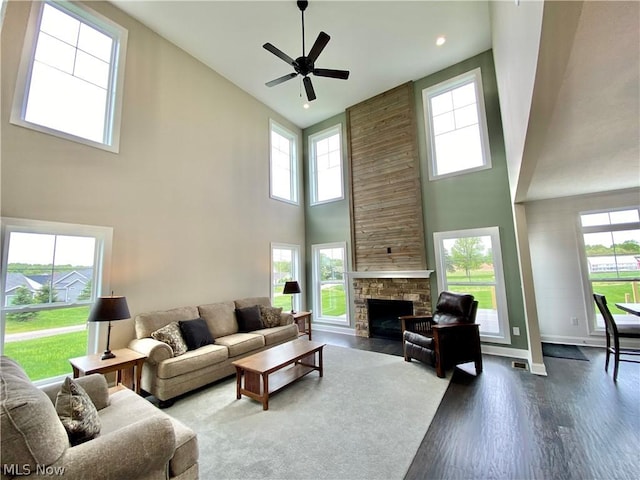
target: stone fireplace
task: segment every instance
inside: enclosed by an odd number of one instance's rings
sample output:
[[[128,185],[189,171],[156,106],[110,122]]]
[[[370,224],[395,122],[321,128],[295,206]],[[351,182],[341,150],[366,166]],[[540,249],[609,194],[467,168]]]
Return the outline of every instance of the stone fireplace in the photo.
[[[351,272],[349,276],[352,283],[355,321],[355,332],[357,336],[370,337],[369,324],[368,299],[393,300],[403,300],[413,302],[413,315],[431,314],[431,297],[429,276],[432,271],[423,271],[393,272]]]

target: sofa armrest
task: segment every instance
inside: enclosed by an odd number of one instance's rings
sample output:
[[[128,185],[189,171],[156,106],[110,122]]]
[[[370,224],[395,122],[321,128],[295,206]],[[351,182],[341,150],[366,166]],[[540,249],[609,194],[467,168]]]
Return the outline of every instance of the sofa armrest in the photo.
[[[146,361],[152,364],[157,364],[162,361],[173,357],[173,352],[170,346],[165,343],[161,342],[150,337],[147,338],[135,339],[130,342],[128,348],[143,354],[148,357]]]
[[[52,467],[64,467],[64,479],[69,480],[84,480],[88,479],[97,480],[119,480],[129,478],[140,478],[153,471],[162,471],[168,469],[168,463],[175,451],[175,434],[171,421],[167,416],[155,415],[143,419],[130,425],[76,446],[68,448],[63,455]]]
[[[294,319],[293,315],[289,312],[281,312],[280,326],[285,326],[294,323]]]

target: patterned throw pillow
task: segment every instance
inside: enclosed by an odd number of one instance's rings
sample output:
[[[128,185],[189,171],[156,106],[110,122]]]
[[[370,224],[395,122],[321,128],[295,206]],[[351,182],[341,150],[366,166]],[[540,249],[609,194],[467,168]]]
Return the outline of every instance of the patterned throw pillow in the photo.
[[[275,327],[280,326],[281,319],[282,307],[273,307],[260,305],[261,320],[265,328]]]
[[[97,410],[92,401],[84,389],[69,377],[67,377],[64,382],[61,389],[56,398],[55,407],[59,417],[67,432],[71,444],[76,445],[92,439],[99,435],[101,427],[101,423]]]
[[[183,354],[187,352],[188,348],[183,338],[178,322],[174,321],[159,329],[151,333],[151,337],[157,340],[165,343],[169,345],[173,351],[173,356],[175,357]]]

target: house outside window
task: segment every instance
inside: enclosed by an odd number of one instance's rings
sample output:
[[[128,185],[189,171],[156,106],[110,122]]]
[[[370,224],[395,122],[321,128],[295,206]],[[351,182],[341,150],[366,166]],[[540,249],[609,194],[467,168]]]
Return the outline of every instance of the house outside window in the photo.
[[[72,373],[68,359],[97,351],[97,324],[87,322],[90,308],[105,285],[106,267],[109,263],[112,233],[112,228],[4,218],[2,222],[2,286],[0,310],[2,317],[0,333],[2,340],[0,346],[2,353],[16,360],[22,365],[32,381],[43,383],[61,378]]]
[[[604,329],[604,321],[593,300],[593,293],[599,293],[606,297],[609,308],[617,323],[638,324],[638,318],[617,308],[614,303],[640,303],[640,209],[635,207],[625,209],[580,213],[580,222],[585,278],[585,288],[591,307],[590,311],[593,316],[590,325],[590,332]]]
[[[33,2],[28,33],[24,44],[10,121],[14,124],[117,153],[119,147],[119,136],[127,36],[127,30],[80,3],[49,0],[44,2]]]
[[[347,263],[346,246],[344,242],[312,245],[312,267],[313,289],[314,321],[345,325],[349,325],[348,305],[345,270]]]
[[[511,342],[509,328],[507,303],[498,226],[474,229],[434,233],[434,243],[437,266],[438,291],[445,290],[473,295],[479,303],[475,322],[480,323],[480,334],[483,341],[507,344]]]
[[[301,294],[291,295],[284,295],[283,290],[285,282],[290,281],[297,281],[301,284],[300,263],[300,246],[296,245],[276,243],[271,243],[271,302],[274,307],[282,307],[284,311],[291,311],[293,306],[293,310],[298,311],[301,309]]]
[[[309,137],[310,158],[311,166],[311,205],[344,199],[343,186],[342,138],[341,134],[342,128],[340,124]]]
[[[270,194],[272,198],[291,203],[298,204],[297,171],[297,136],[272,120],[270,122]]]
[[[423,99],[429,164],[429,178],[433,180],[442,177],[486,169],[491,167],[488,135],[480,67],[459,76],[423,90]]]

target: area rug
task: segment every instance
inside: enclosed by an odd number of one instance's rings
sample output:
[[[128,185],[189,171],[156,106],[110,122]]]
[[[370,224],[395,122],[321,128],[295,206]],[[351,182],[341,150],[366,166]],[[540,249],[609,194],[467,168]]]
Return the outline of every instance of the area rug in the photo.
[[[263,411],[260,403],[245,397],[236,401],[235,379],[228,379],[180,399],[165,411],[197,431],[200,454],[200,478],[233,479],[403,479],[449,384],[449,379],[438,379],[434,369],[418,362],[405,362],[402,357],[327,345],[324,350],[324,376],[320,379],[317,372],[313,372],[270,397],[269,410]]]
[[[561,358],[585,361],[590,361],[584,354],[577,346],[573,345],[568,345],[545,343],[543,341],[542,346],[543,356]]]

